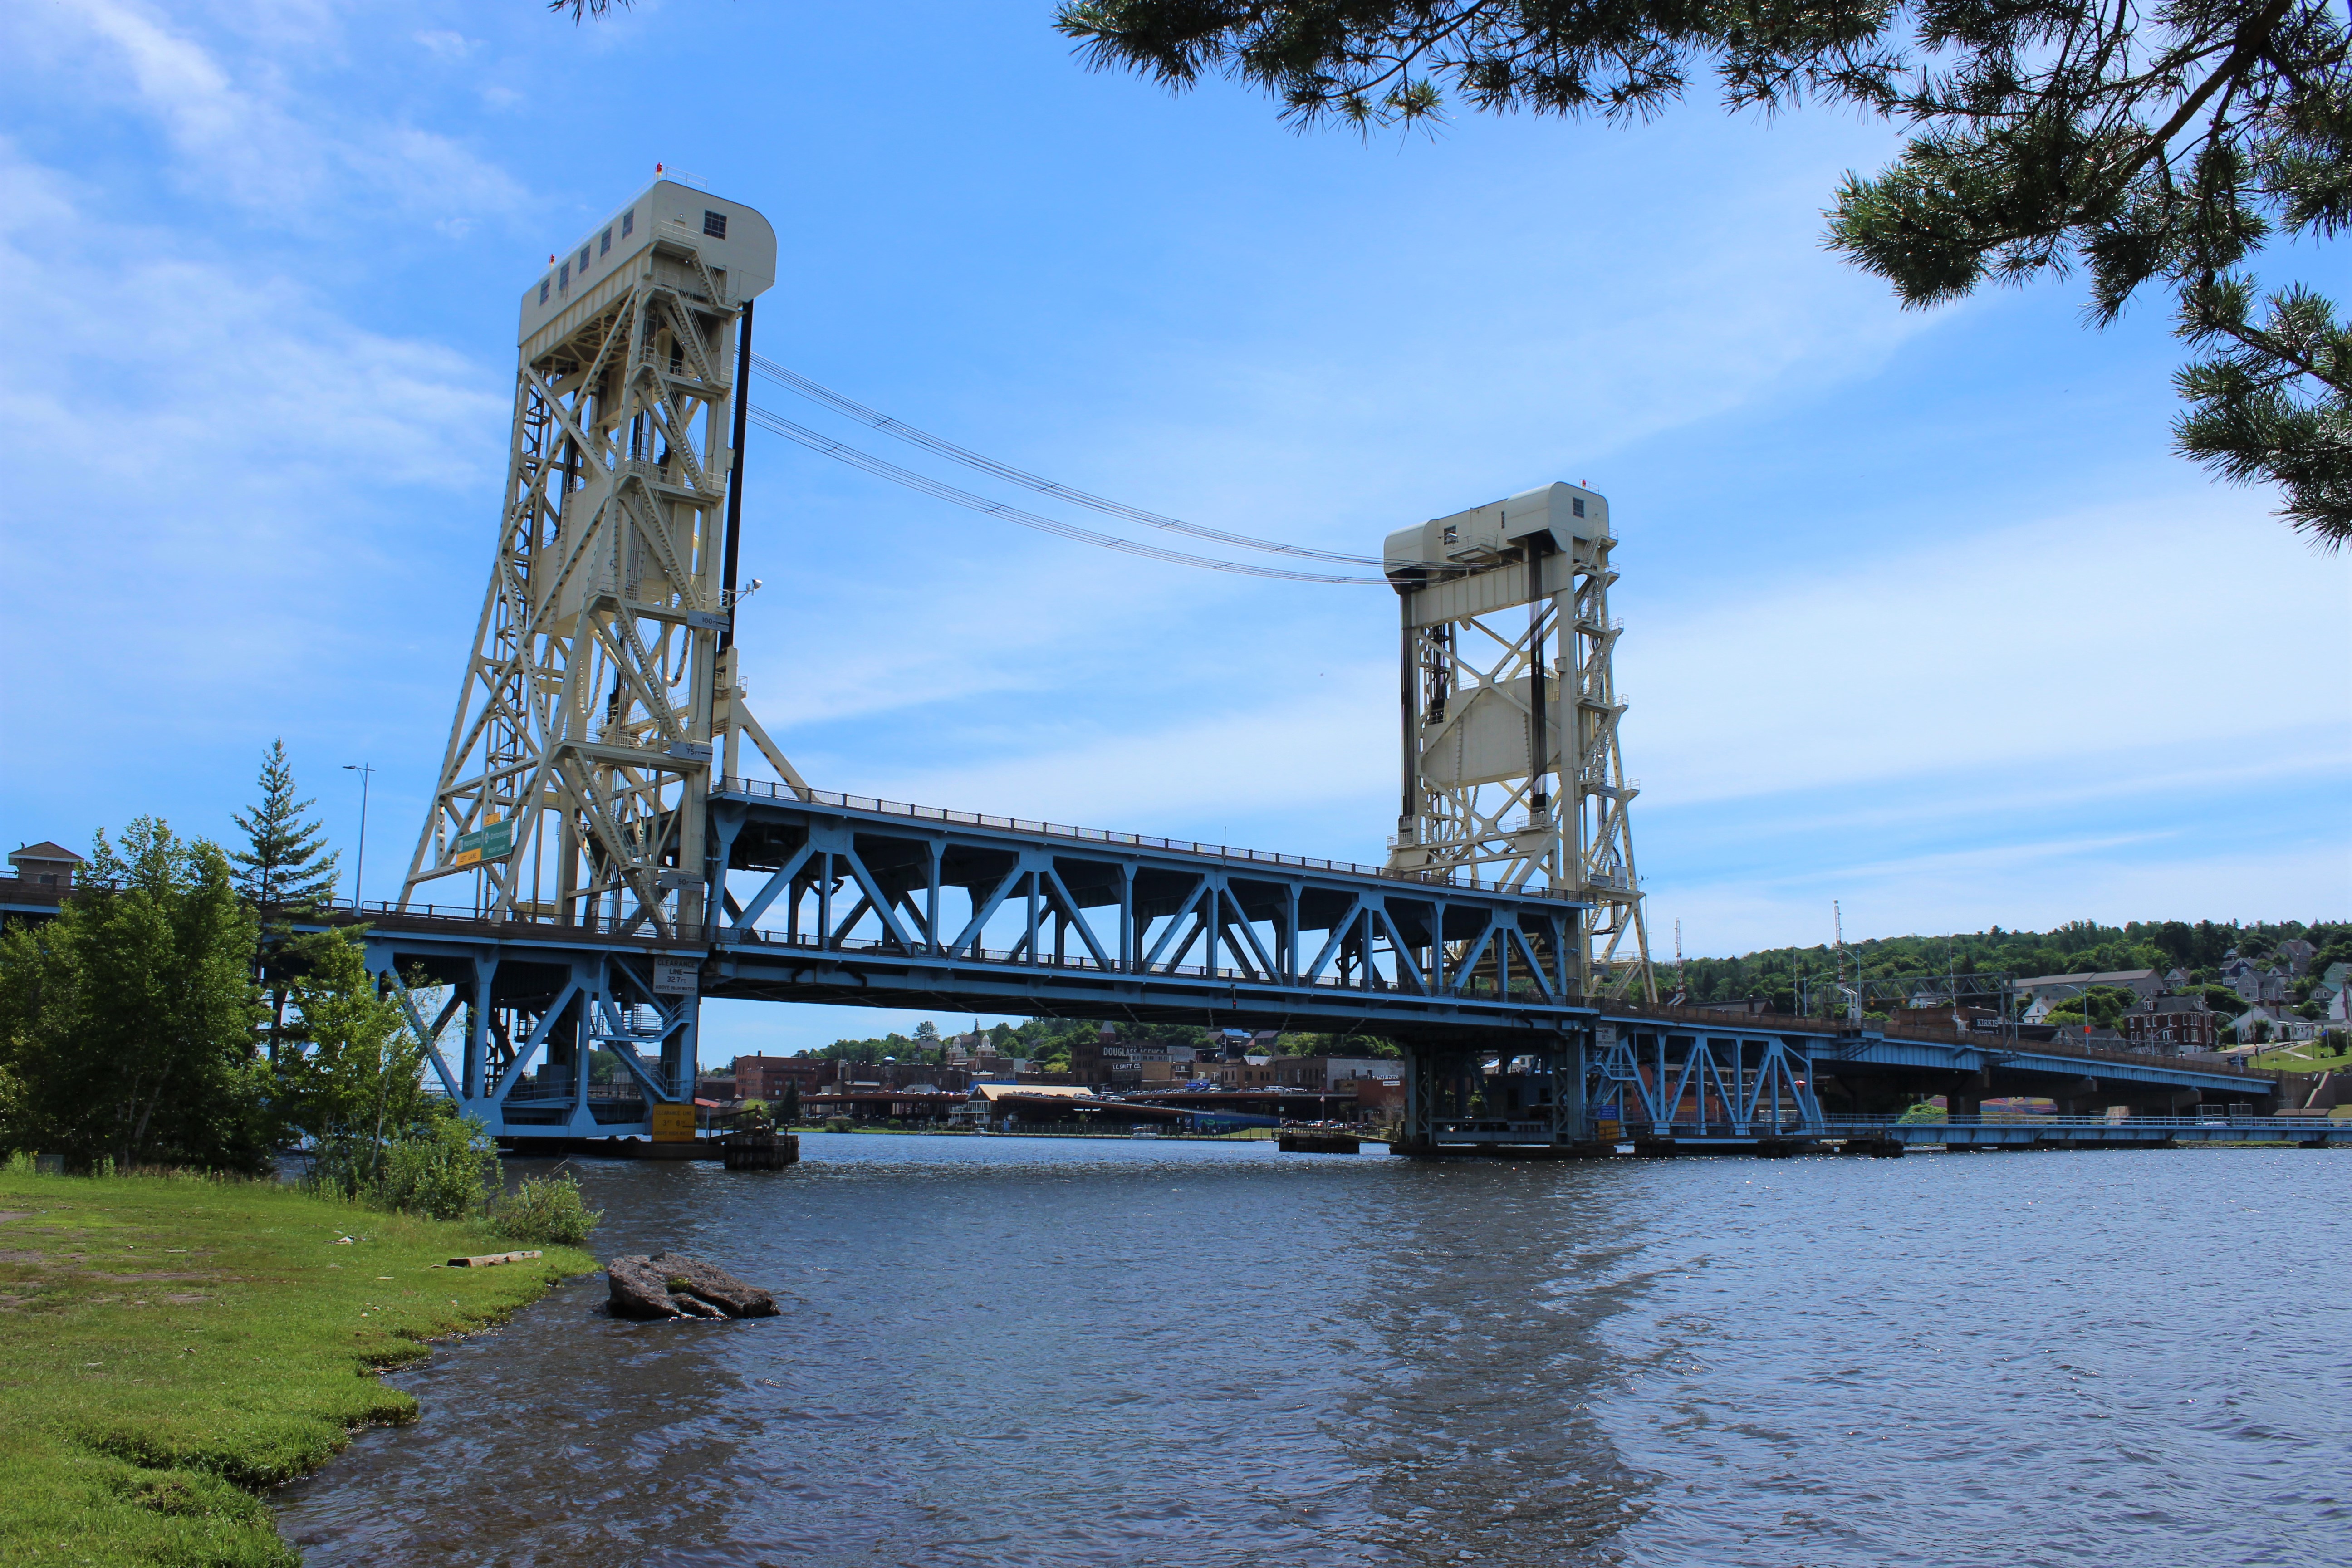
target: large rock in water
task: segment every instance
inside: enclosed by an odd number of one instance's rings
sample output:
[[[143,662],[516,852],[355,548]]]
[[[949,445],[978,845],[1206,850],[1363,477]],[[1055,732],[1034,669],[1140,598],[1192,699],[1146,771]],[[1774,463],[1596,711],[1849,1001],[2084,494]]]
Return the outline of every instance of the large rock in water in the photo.
[[[615,1258],[607,1262],[611,1310],[617,1315],[635,1318],[725,1317],[741,1318],[777,1315],[773,1296],[714,1266],[673,1252]]]

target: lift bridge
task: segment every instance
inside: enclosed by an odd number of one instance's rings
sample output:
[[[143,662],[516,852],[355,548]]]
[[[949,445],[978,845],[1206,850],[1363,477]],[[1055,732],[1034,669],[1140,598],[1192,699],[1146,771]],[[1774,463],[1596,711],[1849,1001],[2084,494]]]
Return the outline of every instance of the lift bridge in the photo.
[[[1885,1110],[1922,1085],[1965,1099],[2021,1087],[2174,1113],[2263,1099],[2267,1079],[1915,1031],[1911,1038],[1807,1020],[1685,1015],[1655,1006],[1618,733],[1609,505],[1597,492],[1560,483],[1391,533],[1381,561],[1400,605],[1402,802],[1385,863],[1361,866],[864,798],[813,788],[750,710],[734,641],[753,300],[774,279],[776,237],[756,210],[661,179],[560,256],[523,295],[509,465],[495,557],[435,795],[396,903],[366,910],[368,966],[402,997],[445,1092],[503,1138],[579,1139],[690,1128],[701,998],[847,1004],[1379,1035],[1408,1053],[1405,1152],[1493,1147],[1569,1152],[1609,1139],[1748,1147],[1816,1137]],[[621,1082],[591,1081],[600,1049],[625,1069]]]

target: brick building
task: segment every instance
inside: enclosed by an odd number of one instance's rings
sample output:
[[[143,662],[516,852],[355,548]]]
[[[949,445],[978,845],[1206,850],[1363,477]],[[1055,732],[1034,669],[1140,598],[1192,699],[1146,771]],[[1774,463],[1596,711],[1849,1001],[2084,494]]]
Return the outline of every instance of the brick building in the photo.
[[[787,1083],[797,1083],[803,1097],[816,1090],[818,1084],[831,1082],[835,1075],[834,1062],[811,1057],[774,1057],[753,1055],[734,1058],[733,1071],[738,1099],[772,1102],[781,1097]]]
[[[2123,1014],[2119,1022],[2128,1048],[2168,1055],[2188,1051],[2209,1052],[2217,1049],[2219,1031],[2224,1022],[2209,1008],[2202,995],[2156,994]]]

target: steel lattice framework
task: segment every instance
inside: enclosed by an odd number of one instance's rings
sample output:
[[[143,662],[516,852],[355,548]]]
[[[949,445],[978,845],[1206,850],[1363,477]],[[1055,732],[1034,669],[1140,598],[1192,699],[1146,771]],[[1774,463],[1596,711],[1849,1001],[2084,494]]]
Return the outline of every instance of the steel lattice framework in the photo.
[[[703,922],[708,881],[706,815],[715,757],[737,772],[746,736],[789,783],[801,780],[745,707],[731,644],[742,377],[753,297],[773,280],[774,232],[753,209],[659,180],[576,247],[523,297],[509,461],[499,545],[434,797],[403,889],[403,908],[431,880],[470,872],[484,914],[667,938]]]
[[[1561,891],[1586,908],[1579,942],[1580,983],[1592,994],[1656,999],[1627,806],[1636,792],[1624,774],[1612,655],[1622,625],[1609,614],[1611,536],[1606,499],[1578,487],[1559,483],[1391,534],[1386,545],[1387,573],[1401,595],[1402,806],[1390,867],[1416,875]]]

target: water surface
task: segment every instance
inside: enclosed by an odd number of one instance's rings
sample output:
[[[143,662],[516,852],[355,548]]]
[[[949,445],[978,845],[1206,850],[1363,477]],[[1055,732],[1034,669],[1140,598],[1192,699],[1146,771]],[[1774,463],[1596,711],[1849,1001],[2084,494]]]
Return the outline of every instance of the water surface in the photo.
[[[321,1475],[278,1492],[282,1529],[312,1563],[1506,1564],[2313,1564],[2352,1561],[2352,1312],[2343,1191],[2352,1162],[2320,1152],[2192,1151],[1530,1163],[1281,1154],[1264,1143],[813,1134],[793,1171],[731,1173],[703,1165],[580,1162],[605,1254],[677,1247],[776,1289],[781,1320],[635,1324],[604,1317],[599,1275],[395,1377],[424,1406],[415,1427],[367,1434]]]

